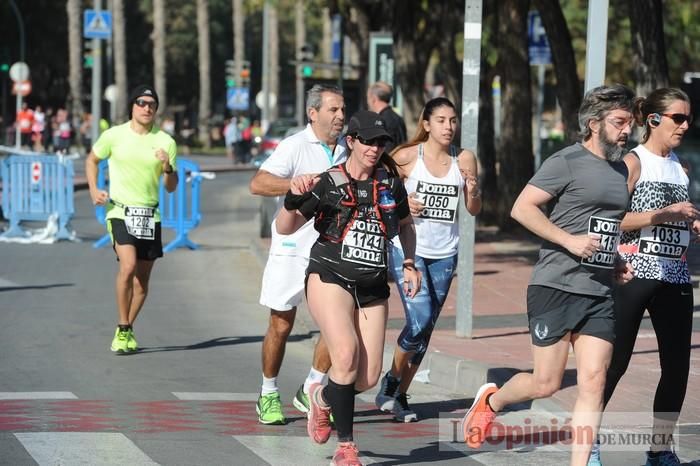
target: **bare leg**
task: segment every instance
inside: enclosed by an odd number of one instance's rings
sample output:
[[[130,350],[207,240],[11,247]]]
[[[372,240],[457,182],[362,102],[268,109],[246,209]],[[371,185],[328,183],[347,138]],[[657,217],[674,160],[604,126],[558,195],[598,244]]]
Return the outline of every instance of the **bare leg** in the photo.
[[[587,464],[592,444],[597,435],[602,415],[603,405],[603,397],[607,370],[610,364],[613,345],[608,341],[589,335],[573,335],[572,340],[577,363],[577,377],[578,393],[572,416],[571,426],[573,436],[571,466],[583,466]]]
[[[357,391],[364,391],[374,387],[379,379],[381,373],[387,316],[388,312],[388,302],[384,300],[355,313],[355,326],[359,341],[359,351],[358,372],[355,387]]]
[[[135,273],[134,275],[132,289],[132,297],[129,310],[128,319],[130,325],[133,325],[144,303],[147,296],[151,272],[156,261],[137,260]]]
[[[262,350],[262,368],[264,376],[270,378],[276,377],[279,373],[284,356],[288,337],[293,327],[296,314],[296,307],[288,311],[282,311],[270,310],[270,317],[267,331],[263,341]]]
[[[117,243],[115,246],[115,250],[119,259],[119,270],[116,277],[116,283],[115,288],[119,322],[120,325],[129,325],[129,315],[133,294],[133,284],[137,265],[136,248],[132,245],[121,245]]]
[[[321,334],[315,346],[312,364],[313,368],[320,372],[327,373],[331,366],[331,361],[329,351],[324,339]]]
[[[494,394],[490,398],[489,404],[494,411],[500,411],[507,405],[529,400],[549,397],[559,389],[565,368],[569,350],[570,333],[553,345],[542,347],[532,345],[534,370],[532,374],[523,372],[516,374]]]

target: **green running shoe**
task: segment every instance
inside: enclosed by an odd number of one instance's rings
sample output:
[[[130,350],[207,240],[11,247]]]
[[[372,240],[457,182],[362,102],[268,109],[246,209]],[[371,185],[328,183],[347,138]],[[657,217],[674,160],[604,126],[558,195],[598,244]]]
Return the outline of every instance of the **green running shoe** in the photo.
[[[118,326],[111,344],[111,351],[116,353],[121,354],[125,353],[129,351],[127,346],[129,337],[129,330],[120,330]]]
[[[134,334],[133,329],[129,329],[128,334],[127,347],[128,351],[137,351],[138,349],[138,344]]]
[[[303,391],[303,384],[300,386],[293,399],[293,404],[296,409],[303,413],[308,414],[310,407],[308,394]],[[334,424],[334,417],[332,413],[330,415],[330,420],[331,424]]]
[[[309,412],[309,401],[308,394],[303,391],[303,383],[297,391],[293,400],[293,404],[296,409],[305,414]]]
[[[256,411],[259,417],[259,422],[268,425],[282,425],[286,423],[286,420],[282,412],[282,407],[280,397],[278,392],[274,392],[266,395],[260,395],[256,405]]]

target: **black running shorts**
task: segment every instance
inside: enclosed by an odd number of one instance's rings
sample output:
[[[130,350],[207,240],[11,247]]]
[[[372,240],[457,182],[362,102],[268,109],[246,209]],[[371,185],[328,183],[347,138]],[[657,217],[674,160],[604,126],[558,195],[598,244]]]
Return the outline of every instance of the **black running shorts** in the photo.
[[[613,301],[612,297],[576,294],[549,287],[537,285],[529,285],[527,292],[527,310],[529,330],[531,335],[532,344],[536,346],[549,346],[556,343],[569,332],[593,336],[614,343],[615,336],[614,325],[615,327]]]
[[[310,260],[305,281],[305,287],[308,291],[308,278],[311,273],[315,273],[319,275],[320,280],[325,283],[336,284],[348,292],[355,298],[356,304],[360,307],[364,307],[379,301],[388,299],[390,294],[390,290],[386,279],[375,286],[362,286],[349,283],[330,271],[326,270],[321,267],[314,267],[314,262]]]
[[[137,254],[137,259],[142,260],[154,260],[163,256],[163,252],[161,236],[161,222],[156,222],[155,227],[154,240],[139,239],[128,233],[126,227],[125,222],[121,219],[108,219],[109,227],[109,231],[112,239],[113,247],[116,253],[115,244],[126,245],[132,245],[136,248]]]

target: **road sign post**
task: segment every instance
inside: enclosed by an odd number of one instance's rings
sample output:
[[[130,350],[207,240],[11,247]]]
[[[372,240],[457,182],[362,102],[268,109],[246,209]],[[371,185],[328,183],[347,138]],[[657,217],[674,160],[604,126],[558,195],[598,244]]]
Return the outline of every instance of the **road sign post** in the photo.
[[[101,118],[102,88],[102,47],[101,40],[110,38],[112,33],[112,19],[110,11],[102,11],[102,0],[94,0],[94,10],[85,10],[84,15],[84,25],[83,36],[88,39],[92,39],[93,61],[92,73],[91,104],[92,123],[91,128],[91,141],[94,145],[99,135],[99,122]]]
[[[22,104],[23,96],[28,94],[31,90],[31,85],[29,85],[29,89],[26,94],[22,91],[27,89],[26,87],[20,84],[28,80],[30,75],[30,70],[28,65],[21,61],[15,63],[10,67],[9,74],[14,83],[13,86],[13,91],[16,95],[16,117],[22,109]],[[16,123],[15,136],[15,147],[18,151],[21,147],[21,136],[20,125]],[[16,93],[15,90],[15,86],[17,86]]]
[[[479,98],[481,48],[482,26],[482,0],[465,0],[463,55],[463,78],[461,116],[461,146],[477,154],[478,136]],[[473,338],[473,294],[475,223],[475,218],[467,212],[464,203],[460,203],[459,212],[459,227],[458,266],[457,284],[458,288],[456,322],[456,336],[461,337]]]

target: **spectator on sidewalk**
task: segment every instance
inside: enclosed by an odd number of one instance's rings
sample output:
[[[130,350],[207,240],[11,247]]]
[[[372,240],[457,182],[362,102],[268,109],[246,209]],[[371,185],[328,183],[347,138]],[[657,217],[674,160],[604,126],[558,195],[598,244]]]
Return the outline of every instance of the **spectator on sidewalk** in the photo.
[[[479,389],[463,421],[464,438],[470,448],[479,448],[487,436],[495,415],[507,405],[550,396],[559,390],[572,346],[576,360],[578,391],[571,421],[571,466],[585,466],[601,420],[606,373],[612,354],[615,331],[612,291],[613,281],[627,282],[633,277],[630,265],[617,259],[617,246],[621,222],[629,201],[627,183],[628,169],[622,160],[633,123],[634,94],[629,88],[619,85],[596,87],[586,93],[579,111],[579,121],[583,142],[571,145],[548,158],[516,199],[511,214],[514,219],[544,240],[527,291],[527,311],[533,357],[534,373],[522,372],[514,376],[499,389],[492,382]],[[548,206],[546,215],[541,209]]]
[[[16,124],[20,131],[20,142],[21,146],[30,150],[32,149],[32,135],[34,120],[34,113],[28,106],[27,102],[23,102],[21,108],[17,113],[16,118]]]
[[[647,453],[647,465],[681,465],[680,461],[672,450],[673,432],[684,402],[690,369],[691,339],[693,323],[693,290],[686,255],[690,241],[700,233],[700,211],[689,201],[689,179],[674,150],[679,146],[692,121],[689,97],[680,89],[662,88],[654,91],[647,97],[639,99],[634,111],[637,124],[643,127],[641,143],[623,158],[629,170],[628,187],[631,201],[621,225],[622,236],[619,248],[621,256],[633,266],[635,276],[629,283],[615,288],[615,343],[605,385],[604,404],[608,403],[619,381],[628,367],[645,309],[649,313],[658,344],[661,370],[653,405],[654,417],[650,449]],[[600,464],[598,443],[591,454],[590,466]]]
[[[385,151],[390,154],[396,146],[404,143],[407,139],[407,132],[405,123],[402,117],[397,114],[390,105],[393,95],[393,90],[390,85],[381,81],[373,83],[368,89],[367,96],[368,109],[379,114],[386,125],[386,129],[392,139],[385,148]]]
[[[141,85],[132,90],[129,101],[129,121],[111,128],[104,132],[95,143],[86,160],[85,169],[92,200],[95,205],[106,205],[107,224],[119,265],[116,282],[116,297],[118,313],[118,323],[110,348],[114,353],[121,354],[137,351],[138,346],[133,329],[133,325],[146,300],[151,273],[156,259],[163,256],[160,215],[158,207],[160,177],[163,176],[163,184],[168,192],[174,192],[178,183],[175,140],[155,126],[155,117],[158,107],[158,96],[153,86]],[[97,189],[98,166],[101,160],[109,159],[109,193]]]
[[[459,229],[457,218],[461,192],[467,212],[476,216],[481,208],[476,156],[470,151],[461,149],[451,144],[458,127],[458,121],[454,104],[442,96],[429,101],[425,106],[418,121],[418,131],[410,142],[399,146],[392,155],[409,196],[409,207],[414,219],[417,240],[415,258],[415,263],[423,278],[421,288],[414,298],[408,299],[403,290],[403,256],[400,243],[395,239],[390,249],[390,268],[404,307],[406,323],[398,338],[391,369],[387,371],[375,400],[376,406],[383,411],[393,411],[396,420],[403,422],[417,421],[417,414],[408,406],[407,391],[427,350],[431,335],[448,293],[457,264]]]
[[[269,257],[263,275],[260,298],[260,304],[270,308],[270,317],[262,348],[262,388],[256,407],[260,424],[284,424],[286,420],[283,413],[277,380],[283,359],[287,340],[294,324],[297,308],[304,295],[304,277],[309,259],[309,252],[318,235],[311,220],[292,234],[279,234],[273,220],[271,229],[272,235]],[[273,153],[261,166],[250,182],[251,194],[270,196],[282,196],[290,189],[290,180],[294,177],[309,174],[318,174],[345,160],[345,149],[335,142],[342,132],[345,118],[345,106],[342,92],[338,87],[317,84],[307,92],[306,110],[309,123],[304,130],[281,141]],[[305,413],[309,410],[308,392],[311,384],[323,382],[330,365],[330,358],[323,336],[316,345],[311,369],[304,383],[299,388],[293,400],[294,407]]]
[[[319,382],[311,385],[309,395],[311,405],[307,425],[308,434],[315,443],[325,444],[331,435],[330,412],[334,414],[338,443],[331,465],[359,465],[358,450],[353,438],[353,419],[356,394],[371,388],[377,383],[381,370],[388,309],[387,245],[398,232],[403,248],[403,290],[411,299],[421,287],[421,277],[414,260],[415,231],[409,210],[406,191],[398,176],[395,162],[382,150],[389,138],[379,114],[361,110],[350,119],[345,138],[349,153],[347,161],[319,175],[304,175],[293,178],[282,209],[275,220],[279,232],[290,234],[305,223],[314,219],[319,236],[311,250],[309,265],[306,271],[306,288],[309,310],[327,344],[331,360],[328,384],[324,388]]]

